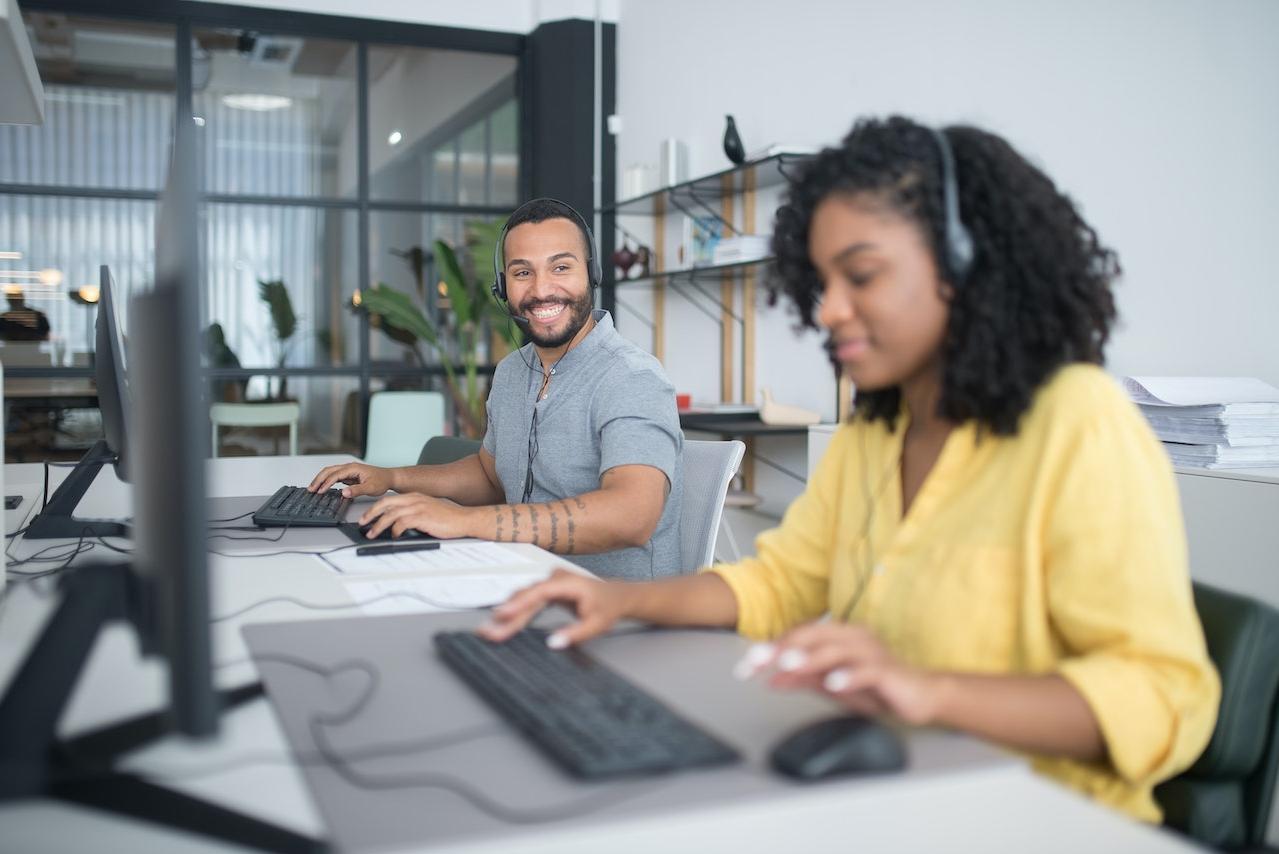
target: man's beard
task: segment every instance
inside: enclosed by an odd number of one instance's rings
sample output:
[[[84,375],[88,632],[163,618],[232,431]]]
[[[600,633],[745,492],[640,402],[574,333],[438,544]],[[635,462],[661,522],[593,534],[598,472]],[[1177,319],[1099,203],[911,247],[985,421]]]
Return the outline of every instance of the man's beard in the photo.
[[[553,349],[568,343],[582,328],[590,318],[592,305],[592,294],[590,288],[577,300],[528,301],[522,305],[520,311],[523,316],[531,318],[532,308],[556,304],[564,304],[569,312],[569,322],[561,332],[548,335],[543,334],[531,324],[526,329],[527,335],[534,344],[545,349]]]

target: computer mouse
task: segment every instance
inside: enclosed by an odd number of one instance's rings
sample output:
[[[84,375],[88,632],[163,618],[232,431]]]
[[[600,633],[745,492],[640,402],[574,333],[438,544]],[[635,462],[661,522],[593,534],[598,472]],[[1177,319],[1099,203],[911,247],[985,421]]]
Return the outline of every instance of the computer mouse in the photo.
[[[372,542],[389,541],[402,541],[429,538],[429,535],[416,529],[407,529],[401,533],[398,537],[392,535],[392,527],[387,527],[376,537],[371,540]],[[366,524],[358,526],[358,533],[365,539],[369,539],[367,535],[374,523],[371,522]]]
[[[785,738],[773,748],[770,755],[772,766],[780,773],[802,781],[815,781],[844,775],[891,772],[905,768],[906,758],[904,747],[898,735],[889,728],[872,719],[857,714],[818,721],[805,726]]]

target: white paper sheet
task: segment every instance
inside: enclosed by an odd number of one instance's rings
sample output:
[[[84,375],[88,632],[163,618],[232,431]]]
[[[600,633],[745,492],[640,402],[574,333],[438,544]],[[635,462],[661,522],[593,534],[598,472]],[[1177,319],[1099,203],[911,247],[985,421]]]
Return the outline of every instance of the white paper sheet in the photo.
[[[1125,389],[1133,400],[1139,403],[1157,406],[1191,406],[1260,403],[1279,403],[1279,389],[1255,378],[1243,377],[1166,377],[1132,376],[1124,378],[1123,383]]]
[[[322,556],[323,560],[344,576],[390,575],[429,572],[470,571],[478,569],[530,565],[535,562],[519,552],[499,544],[481,541],[442,543],[439,549],[427,551],[410,551],[372,556],[359,556],[356,549],[347,549]]]
[[[368,615],[383,615],[433,612],[491,607],[504,601],[514,592],[545,578],[548,573],[523,573],[370,579],[351,580],[344,584],[353,601],[361,604],[361,610]]]

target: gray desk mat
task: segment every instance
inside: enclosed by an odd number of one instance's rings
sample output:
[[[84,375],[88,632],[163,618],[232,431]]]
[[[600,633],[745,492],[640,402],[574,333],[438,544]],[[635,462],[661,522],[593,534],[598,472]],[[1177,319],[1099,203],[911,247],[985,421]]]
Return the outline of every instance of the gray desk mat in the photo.
[[[305,621],[247,626],[243,631],[277,716],[294,751],[308,757],[302,769],[335,845],[343,851],[368,851],[408,845],[487,840],[527,833],[540,824],[589,823],[647,816],[756,798],[799,797],[808,786],[774,775],[767,766],[768,748],[801,724],[838,713],[838,706],[817,695],[772,691],[758,681],[738,682],[729,673],[749,642],[730,632],[687,630],[640,631],[596,639],[585,646],[588,651],[741,751],[744,761],[732,766],[629,781],[589,784],[570,778],[512,729],[437,659],[430,637],[438,630],[472,628],[485,618],[480,612]],[[908,731],[909,778],[975,770],[1018,761],[976,740],[937,730]],[[366,707],[349,721],[323,730],[330,749],[346,757],[363,785],[352,785],[317,756],[311,728],[317,717],[342,714],[366,695],[372,679],[355,667],[325,677],[268,656],[291,656],[328,669],[358,661],[374,666],[378,675]],[[503,821],[431,779],[432,775],[463,785],[510,814]],[[892,784],[902,776],[843,779],[818,785],[856,787]],[[542,626],[563,623],[565,613],[550,611],[538,621]],[[413,747],[434,740],[436,749],[414,751]],[[450,736],[470,731],[474,737],[458,742]],[[848,819],[855,819],[855,801],[850,801]]]

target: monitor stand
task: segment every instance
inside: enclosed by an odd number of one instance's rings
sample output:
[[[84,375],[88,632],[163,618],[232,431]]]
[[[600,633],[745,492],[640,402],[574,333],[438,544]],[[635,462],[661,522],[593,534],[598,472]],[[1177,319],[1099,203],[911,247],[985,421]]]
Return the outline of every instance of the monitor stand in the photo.
[[[113,461],[115,457],[105,440],[99,440],[89,449],[62,483],[49,498],[42,510],[32,521],[23,535],[25,539],[78,539],[108,537],[130,537],[129,527],[123,523],[104,520],[79,520],[72,514],[105,463]]]
[[[0,803],[31,798],[52,798],[258,849],[283,852],[315,852],[328,850],[323,842],[153,783],[143,776],[115,769],[116,762],[126,755],[167,734],[164,712],[142,715],[67,740],[57,738],[56,728],[100,630],[109,622],[123,620],[136,626],[145,650],[155,611],[155,585],[139,577],[128,564],[104,564],[81,567],[62,579],[60,603],[0,700],[0,795]],[[224,711],[262,695],[261,682],[222,692]]]

